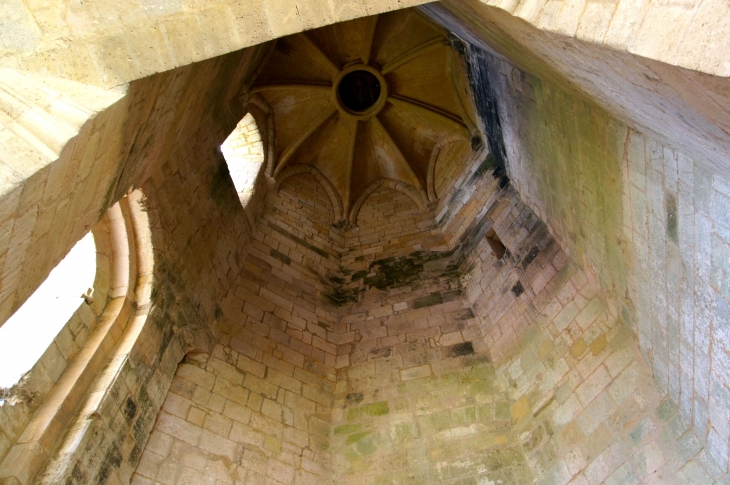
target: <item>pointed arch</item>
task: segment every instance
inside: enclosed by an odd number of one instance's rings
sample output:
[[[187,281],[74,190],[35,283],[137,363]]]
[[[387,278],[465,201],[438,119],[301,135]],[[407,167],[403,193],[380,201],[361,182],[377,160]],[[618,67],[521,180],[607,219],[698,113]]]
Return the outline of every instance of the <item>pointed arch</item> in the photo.
[[[421,191],[412,185],[405,182],[387,178],[383,178],[372,182],[362,191],[352,206],[348,219],[353,226],[356,225],[359,212],[366,200],[371,195],[381,187],[385,187],[390,188],[402,193],[411,199],[418,206],[419,210],[424,210],[428,204]]]
[[[275,189],[277,193],[284,180],[293,176],[304,173],[309,173],[317,180],[324,189],[328,196],[333,207],[335,214],[333,224],[340,222],[344,217],[343,202],[335,187],[325,175],[318,169],[311,165],[299,164],[295,164],[286,167],[276,177],[277,180]]]
[[[469,139],[465,137],[464,131],[459,130],[450,133],[440,138],[432,150],[427,169],[427,184],[428,198],[429,202],[434,202],[438,199],[435,189],[435,169],[441,151],[449,145],[460,141],[469,143]]]

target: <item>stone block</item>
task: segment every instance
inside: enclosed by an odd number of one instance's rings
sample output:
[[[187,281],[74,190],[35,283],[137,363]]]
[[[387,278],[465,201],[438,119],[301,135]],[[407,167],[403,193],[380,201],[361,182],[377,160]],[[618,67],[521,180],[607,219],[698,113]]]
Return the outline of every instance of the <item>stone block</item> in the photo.
[[[567,328],[568,326],[575,318],[580,312],[580,310],[574,303],[570,302],[563,308],[553,320],[553,323],[558,331],[561,332]]]
[[[576,390],[576,395],[584,406],[588,405],[611,381],[610,375],[606,369],[602,366],[601,366],[582,383]]]
[[[431,376],[431,366],[427,365],[420,366],[401,370],[400,372],[400,376],[403,381],[407,381]]]
[[[278,392],[278,386],[266,380],[256,377],[252,374],[247,374],[243,383],[244,388],[240,391],[238,400],[231,398],[242,404],[245,403],[247,399],[243,399],[246,394],[245,390],[249,390],[253,393],[256,393],[275,400]]]
[[[194,365],[186,364],[181,364],[178,368],[177,375],[205,389],[210,390],[212,389],[215,381],[215,374],[214,374]]]
[[[185,442],[193,446],[197,445],[203,430],[199,427],[180,418],[163,412],[159,417],[156,426],[159,430],[175,438]]]

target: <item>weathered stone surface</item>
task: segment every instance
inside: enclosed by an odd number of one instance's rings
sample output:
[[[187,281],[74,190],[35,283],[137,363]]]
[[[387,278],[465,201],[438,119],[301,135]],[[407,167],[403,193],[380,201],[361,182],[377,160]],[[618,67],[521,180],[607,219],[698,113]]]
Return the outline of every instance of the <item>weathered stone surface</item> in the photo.
[[[237,2],[56,5],[51,2],[11,2],[0,8],[0,241],[0,321],[6,320],[80,236],[94,226],[95,234],[114,232],[98,223],[113,204],[137,196],[138,212],[120,208],[127,245],[98,242],[99,268],[93,301],[83,304],[27,378],[0,409],[0,481],[11,483],[216,483],[727,483],[730,448],[730,270],[728,84],[728,7],[717,2],[680,3],[447,0],[421,9],[454,32],[446,32],[413,10],[373,19],[360,17],[422,2]],[[376,121],[337,125],[341,112],[302,138],[331,100],[330,73],[365,56],[380,69],[395,58],[386,79],[395,88]],[[259,159],[240,191],[218,148],[243,118],[237,149]],[[315,82],[249,93],[254,73],[264,82]],[[303,166],[272,180],[284,153]],[[112,309],[121,315],[103,339],[96,333]],[[93,345],[99,346],[81,377],[70,378]],[[280,39],[273,55],[264,41],[305,31],[294,39]],[[439,65],[442,84],[421,67]],[[352,18],[355,22],[318,32],[316,28]],[[104,284],[126,264],[124,278]],[[361,48],[374,31],[373,51]],[[407,56],[427,52],[426,63]],[[290,69],[276,55],[294,59]],[[321,144],[325,131],[335,143]]]

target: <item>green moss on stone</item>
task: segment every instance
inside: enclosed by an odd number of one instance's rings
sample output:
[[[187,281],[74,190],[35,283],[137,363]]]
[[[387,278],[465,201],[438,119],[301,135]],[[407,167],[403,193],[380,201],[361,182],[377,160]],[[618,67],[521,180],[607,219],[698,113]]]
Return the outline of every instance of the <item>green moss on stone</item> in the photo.
[[[334,435],[340,435],[349,434],[360,430],[363,424],[359,423],[347,423],[349,424],[340,425],[334,429]]]
[[[350,421],[354,421],[360,418],[362,414],[362,412],[360,408],[350,408],[348,411],[347,420]]]
[[[499,401],[495,403],[495,420],[511,420],[510,407],[508,401]]]
[[[660,405],[657,409],[657,416],[660,420],[665,421],[669,420],[676,410],[677,408],[673,401],[669,399],[665,399]]]
[[[390,413],[388,401],[381,401],[375,403],[369,404],[361,408],[363,413],[372,416],[381,416]]]
[[[348,444],[352,444],[357,442],[370,435],[371,431],[362,431],[355,433],[351,434],[347,437],[346,442]]]

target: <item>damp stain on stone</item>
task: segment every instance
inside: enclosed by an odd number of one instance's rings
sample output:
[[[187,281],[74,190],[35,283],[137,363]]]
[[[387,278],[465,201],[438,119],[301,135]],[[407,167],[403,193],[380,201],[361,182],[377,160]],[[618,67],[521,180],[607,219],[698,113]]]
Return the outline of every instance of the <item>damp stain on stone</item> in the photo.
[[[348,405],[352,405],[360,403],[364,398],[364,397],[363,393],[348,393],[346,396],[346,404]]]
[[[351,277],[351,281],[356,281],[365,278],[369,273],[369,271],[365,270],[361,270],[353,273]]]
[[[218,304],[216,304],[214,310],[214,317],[216,320],[220,320],[223,316],[223,312],[221,308]]]
[[[536,258],[539,254],[541,249],[537,248],[539,247],[533,246],[529,252],[525,257],[522,262],[522,266],[523,270],[527,268]]]
[[[129,396],[125,403],[123,411],[124,415],[129,422],[136,416],[137,412],[137,406],[135,402]]]
[[[442,297],[444,302],[448,302],[453,301],[459,298],[463,295],[463,291],[460,289],[455,289],[457,290],[445,291],[447,292],[442,292]]]
[[[455,357],[469,355],[474,353],[472,342],[462,342],[464,343],[459,343],[452,346],[450,348],[447,355],[450,357]]]
[[[464,231],[453,249],[445,251],[415,251],[406,256],[394,256],[376,260],[370,263],[367,270],[363,269],[355,271],[340,268],[341,275],[352,273],[351,284],[345,284],[345,279],[335,281],[332,277],[322,282],[331,288],[323,293],[324,299],[336,307],[358,302],[361,295],[371,287],[382,291],[406,287],[417,289],[429,283],[441,284],[446,290],[438,296],[432,294],[417,300],[416,309],[421,305],[439,304],[460,297],[462,293],[462,279],[472,271],[477,263],[469,260],[469,256],[483,239],[492,226],[493,220],[486,215],[473,223]],[[356,257],[354,262],[361,262],[365,258]],[[492,211],[496,210],[497,205],[492,205]]]
[[[289,232],[274,224],[270,223],[267,225],[272,229],[287,237],[295,242],[300,245],[316,253],[326,259],[329,259],[329,253],[322,249]]]
[[[212,174],[211,183],[209,190],[209,194],[213,200],[221,206],[227,206],[231,201],[235,199],[232,195],[235,191],[228,168],[227,164],[221,152],[216,151],[218,162],[216,167]]]
[[[371,356],[375,359],[380,358],[387,358],[391,356],[392,354],[392,347],[383,347],[385,348],[380,348],[374,349],[370,351]]]
[[[415,299],[413,303],[413,308],[416,309],[421,308],[438,305],[443,303],[443,299],[441,293],[435,292],[426,296]]]
[[[493,155],[489,153],[482,162],[477,169],[472,175],[469,181],[469,184],[474,184],[479,180],[486,174],[495,170],[496,168],[496,162]]]
[[[343,288],[339,285],[334,285],[330,291],[324,294],[324,297],[327,302],[337,307],[339,307],[358,302],[360,296],[366,289],[365,287],[349,288],[350,289]]]
[[[470,308],[465,308],[467,309],[463,309],[455,311],[451,314],[451,317],[456,320],[466,320],[470,319],[475,318],[475,314],[474,314],[472,309]]]
[[[285,264],[290,265],[291,265],[291,259],[287,256],[272,248],[270,251],[270,256],[280,261]]]
[[[97,485],[102,485],[106,483],[114,470],[119,468],[121,466],[123,459],[122,455],[117,444],[113,444],[104,459],[96,481]]]
[[[71,474],[71,478],[67,483],[75,483],[84,484],[89,482],[89,479],[87,473],[80,469],[78,462],[74,466]]]
[[[329,279],[332,283],[339,285],[342,285],[346,283],[345,279],[341,277],[337,276],[330,276]]]
[[[512,293],[517,297],[518,297],[524,293],[524,288],[521,282],[519,280],[511,289]]]

